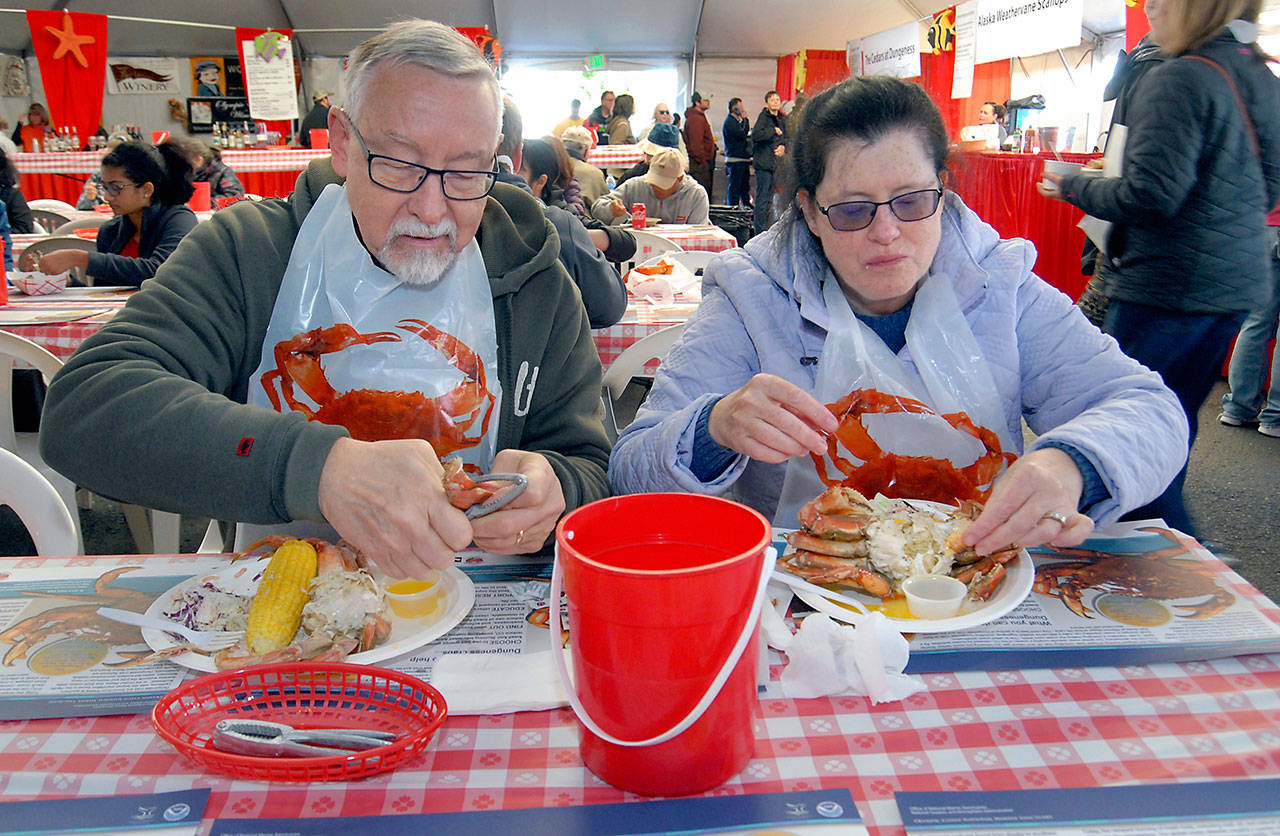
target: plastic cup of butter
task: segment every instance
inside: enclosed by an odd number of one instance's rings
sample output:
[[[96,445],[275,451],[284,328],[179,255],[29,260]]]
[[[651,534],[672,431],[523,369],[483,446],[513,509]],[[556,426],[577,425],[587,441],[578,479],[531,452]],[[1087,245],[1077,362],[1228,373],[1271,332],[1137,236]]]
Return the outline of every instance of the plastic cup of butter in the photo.
[[[387,602],[395,615],[403,619],[423,619],[434,615],[440,610],[445,589],[439,572],[430,571],[420,578],[388,579],[383,583]]]
[[[948,618],[957,615],[965,599],[967,588],[964,583],[952,577],[939,575],[918,575],[907,578],[902,584],[902,590],[906,597],[908,608],[914,617],[932,620]]]

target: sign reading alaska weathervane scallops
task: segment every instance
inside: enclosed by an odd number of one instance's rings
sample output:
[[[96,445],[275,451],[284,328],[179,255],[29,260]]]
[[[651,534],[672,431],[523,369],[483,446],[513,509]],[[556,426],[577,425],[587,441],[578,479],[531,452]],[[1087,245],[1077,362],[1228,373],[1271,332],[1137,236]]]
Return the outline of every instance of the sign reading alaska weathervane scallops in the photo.
[[[977,4],[976,37],[976,53],[975,62],[979,64],[1019,56],[1035,55],[1063,48],[1075,47],[1079,44],[1083,15],[1084,0],[974,0]]]

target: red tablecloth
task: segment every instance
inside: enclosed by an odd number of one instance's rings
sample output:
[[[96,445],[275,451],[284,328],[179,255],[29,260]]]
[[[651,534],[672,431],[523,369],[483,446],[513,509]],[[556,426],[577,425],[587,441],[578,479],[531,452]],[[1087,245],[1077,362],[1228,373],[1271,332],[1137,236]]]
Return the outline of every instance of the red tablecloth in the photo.
[[[79,197],[87,176],[99,170],[103,151],[89,152],[18,154],[13,157],[14,164],[22,176],[22,189],[28,200],[44,198],[58,199],[74,205]],[[238,176],[248,192],[265,197],[286,196],[292,192],[298,175],[312,159],[329,156],[328,149],[284,149],[222,151],[222,159]]]
[[[605,145],[590,149],[586,155],[586,161],[595,166],[603,168],[628,168],[642,161],[645,157],[638,145]]]
[[[1037,155],[1000,152],[957,152],[953,158],[952,168],[955,175],[955,190],[968,206],[1006,238],[1019,237],[1028,239],[1036,246],[1038,257],[1035,267],[1037,275],[1077,300],[1088,278],[1080,273],[1080,258],[1085,236],[1077,226],[1084,213],[1068,203],[1041,197],[1034,187],[1041,178],[1044,160],[1055,158],[1047,153]],[[1060,158],[1074,162],[1084,162],[1100,155],[1063,153]]]

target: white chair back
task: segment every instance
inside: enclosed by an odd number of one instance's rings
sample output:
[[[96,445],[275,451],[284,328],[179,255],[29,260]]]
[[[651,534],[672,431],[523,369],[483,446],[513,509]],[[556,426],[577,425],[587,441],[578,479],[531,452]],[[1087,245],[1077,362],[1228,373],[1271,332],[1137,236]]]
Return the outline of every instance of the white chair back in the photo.
[[[40,472],[14,453],[0,449],[0,505],[7,505],[15,512],[33,539],[38,556],[69,556],[83,553],[73,518],[56,489]]]
[[[85,217],[72,220],[54,229],[52,234],[57,235],[73,235],[75,230],[84,229],[97,229],[112,219],[113,216],[101,215],[97,215],[93,217]]]
[[[31,209],[30,212],[33,223],[38,230],[47,233],[51,233],[59,227],[64,225],[70,221],[69,217],[51,210],[37,209]]]
[[[617,404],[632,377],[643,376],[644,366],[654,359],[661,361],[683,332],[684,324],[676,324],[647,335],[623,351],[609,366],[602,379],[605,414],[605,427],[612,440],[616,440],[618,429],[616,415]]]
[[[632,259],[624,264],[622,274],[624,275],[638,264],[643,263],[656,256],[664,253],[677,252],[684,252],[682,247],[654,233],[637,229],[629,229],[636,241],[637,246],[635,254]]]
[[[40,209],[64,214],[77,211],[76,207],[63,201],[55,199],[42,198],[34,200],[28,201],[28,207],[33,210]]]

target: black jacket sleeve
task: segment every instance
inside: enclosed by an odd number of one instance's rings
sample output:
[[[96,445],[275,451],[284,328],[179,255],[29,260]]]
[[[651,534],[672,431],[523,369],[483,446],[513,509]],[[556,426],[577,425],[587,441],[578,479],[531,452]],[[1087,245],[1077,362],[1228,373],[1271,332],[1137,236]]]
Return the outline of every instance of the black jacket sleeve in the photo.
[[[173,252],[181,241],[197,224],[196,216],[185,206],[167,207],[154,218],[150,227],[144,226],[138,257],[128,257],[117,254],[127,237],[121,240],[120,232],[127,231],[114,224],[107,224],[100,228],[97,240],[98,252],[89,254],[88,274],[93,277],[97,284],[139,286],[145,280],[153,277],[159,267]]]
[[[34,233],[35,229],[30,210],[25,197],[17,187],[12,187],[7,190],[5,197],[5,202],[12,233]]]

